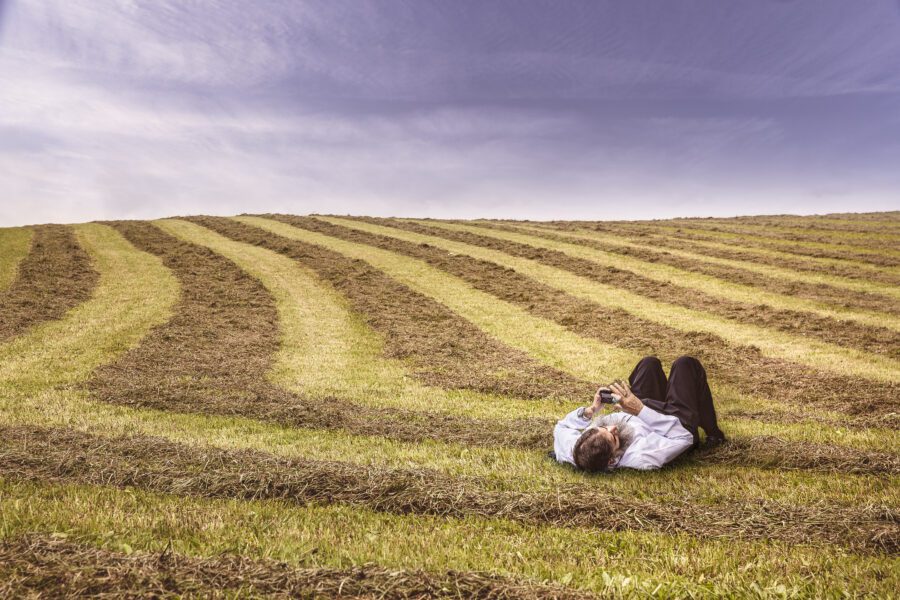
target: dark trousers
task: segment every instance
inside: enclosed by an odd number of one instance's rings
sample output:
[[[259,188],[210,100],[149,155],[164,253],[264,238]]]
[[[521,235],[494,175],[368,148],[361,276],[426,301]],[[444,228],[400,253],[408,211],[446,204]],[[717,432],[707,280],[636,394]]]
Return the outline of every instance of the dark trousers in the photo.
[[[712,397],[704,367],[696,358],[685,356],[680,357],[673,362],[668,379],[666,377],[659,359],[654,356],[648,356],[639,361],[628,379],[634,395],[643,400],[645,405],[661,413],[677,417],[685,428],[694,435],[695,445],[699,443],[698,428],[702,428],[708,437],[725,437],[718,426]]]

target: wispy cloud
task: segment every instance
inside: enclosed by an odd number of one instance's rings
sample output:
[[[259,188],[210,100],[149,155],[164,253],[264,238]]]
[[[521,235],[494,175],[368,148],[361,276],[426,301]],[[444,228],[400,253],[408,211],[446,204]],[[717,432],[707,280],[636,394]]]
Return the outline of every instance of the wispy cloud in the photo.
[[[446,216],[516,216],[526,218],[630,217],[897,208],[900,155],[900,15],[894,2],[765,2],[734,5],[712,2],[569,3],[564,10],[553,2],[164,2],[48,0],[0,2],[0,211],[0,223],[274,210]]]

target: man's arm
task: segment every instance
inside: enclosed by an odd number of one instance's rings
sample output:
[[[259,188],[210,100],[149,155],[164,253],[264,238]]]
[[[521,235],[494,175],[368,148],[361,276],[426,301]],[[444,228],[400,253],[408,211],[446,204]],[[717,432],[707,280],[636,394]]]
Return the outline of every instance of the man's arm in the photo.
[[[644,449],[634,468],[643,469],[655,469],[661,467],[677,457],[693,445],[694,439],[692,433],[685,429],[677,417],[660,413],[647,406],[632,393],[627,383],[621,382],[610,386],[615,393],[622,397],[619,406],[622,410],[638,417],[651,428],[651,433],[643,441]]]

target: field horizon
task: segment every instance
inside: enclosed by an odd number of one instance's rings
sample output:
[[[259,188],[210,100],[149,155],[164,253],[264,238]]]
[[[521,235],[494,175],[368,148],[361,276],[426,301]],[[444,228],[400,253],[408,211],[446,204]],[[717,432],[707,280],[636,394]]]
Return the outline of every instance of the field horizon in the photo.
[[[606,597],[890,597],[900,586],[900,211],[889,212],[597,221],[458,220],[338,215],[246,214],[0,227],[0,596],[128,595],[557,598]],[[585,475],[548,459],[554,422],[589,402],[597,386],[627,375],[642,356],[658,356],[666,367],[687,354],[706,366],[726,444],[690,451],[659,471]]]

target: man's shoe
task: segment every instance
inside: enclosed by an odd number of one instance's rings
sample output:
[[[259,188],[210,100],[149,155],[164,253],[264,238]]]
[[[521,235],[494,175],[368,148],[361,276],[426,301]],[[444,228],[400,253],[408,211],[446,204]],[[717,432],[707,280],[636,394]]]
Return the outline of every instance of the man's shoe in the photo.
[[[718,435],[716,436],[707,436],[704,447],[706,449],[710,449],[714,448],[723,444],[726,440],[724,435]]]

